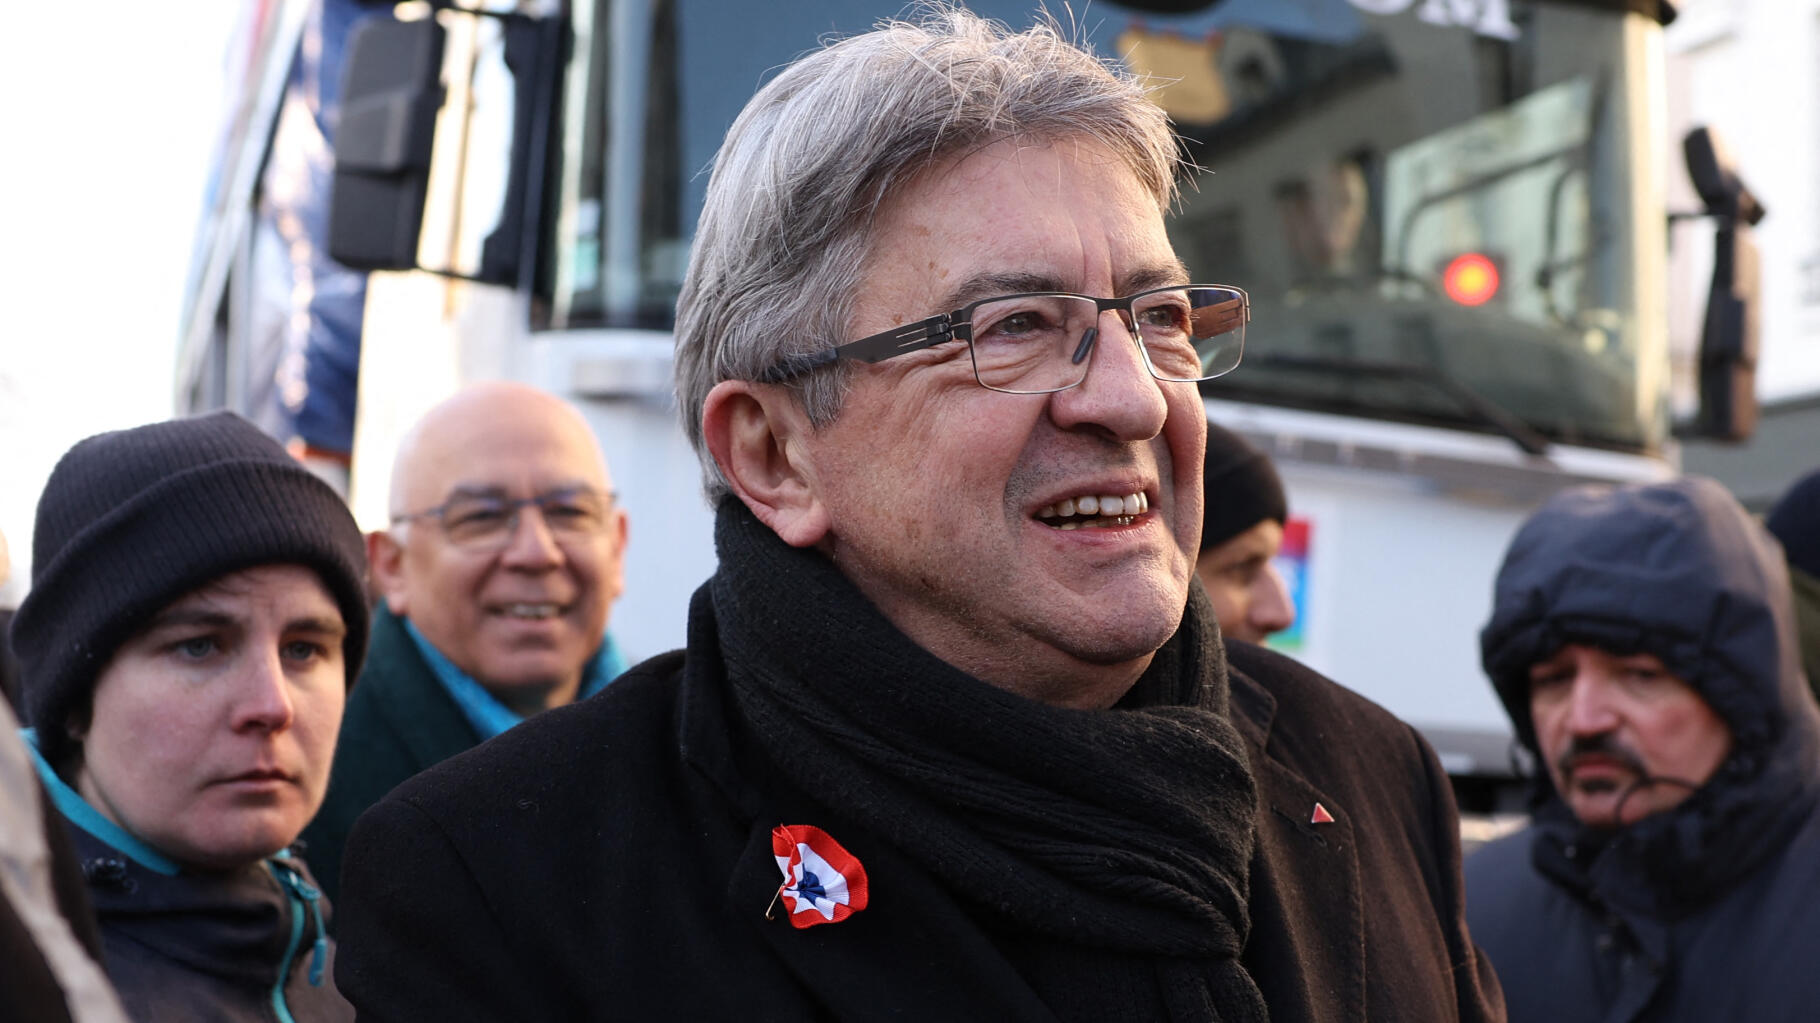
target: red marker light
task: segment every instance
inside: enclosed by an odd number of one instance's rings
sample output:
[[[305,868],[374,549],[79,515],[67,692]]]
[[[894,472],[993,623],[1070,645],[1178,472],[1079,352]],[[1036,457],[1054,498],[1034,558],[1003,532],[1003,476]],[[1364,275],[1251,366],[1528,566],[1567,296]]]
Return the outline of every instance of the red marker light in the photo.
[[[1448,264],[1443,274],[1443,287],[1449,298],[1462,305],[1469,306],[1482,305],[1496,295],[1500,282],[1497,267],[1488,257],[1478,253],[1468,253],[1457,257]]]

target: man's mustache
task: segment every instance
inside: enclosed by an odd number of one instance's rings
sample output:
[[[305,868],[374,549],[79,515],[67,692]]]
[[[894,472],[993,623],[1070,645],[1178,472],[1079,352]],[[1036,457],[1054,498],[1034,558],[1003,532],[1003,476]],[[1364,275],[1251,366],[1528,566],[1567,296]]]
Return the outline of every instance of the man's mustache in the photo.
[[[1626,769],[1641,777],[1647,777],[1648,773],[1639,755],[1619,744],[1610,733],[1600,733],[1595,735],[1574,737],[1569,746],[1556,760],[1555,765],[1560,776],[1571,783],[1574,771],[1574,761],[1583,756],[1600,756],[1616,762]]]

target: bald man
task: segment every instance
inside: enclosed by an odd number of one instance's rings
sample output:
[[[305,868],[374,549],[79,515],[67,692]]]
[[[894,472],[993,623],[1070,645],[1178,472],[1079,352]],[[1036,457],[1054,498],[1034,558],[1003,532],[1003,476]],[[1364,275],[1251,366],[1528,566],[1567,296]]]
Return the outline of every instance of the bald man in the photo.
[[[337,893],[342,846],[357,816],[405,779],[510,728],[532,714],[579,700],[601,690],[626,667],[606,630],[611,606],[622,591],[627,518],[616,502],[605,461],[586,421],[572,406],[542,391],[514,383],[490,382],[467,388],[430,411],[409,433],[396,455],[390,495],[390,528],[368,536],[368,552],[379,595],[366,666],[350,695],[324,807],[304,835],[312,868],[332,898]]]

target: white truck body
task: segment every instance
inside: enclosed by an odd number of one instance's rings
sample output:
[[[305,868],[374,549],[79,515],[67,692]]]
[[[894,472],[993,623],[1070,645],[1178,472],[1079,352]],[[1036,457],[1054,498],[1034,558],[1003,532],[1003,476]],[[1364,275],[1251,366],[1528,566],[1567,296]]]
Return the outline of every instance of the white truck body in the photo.
[[[1187,198],[1179,223],[1191,268],[1243,241],[1257,277],[1230,281],[1252,289],[1257,310],[1234,391],[1208,390],[1208,415],[1261,445],[1277,462],[1308,543],[1281,565],[1297,586],[1302,622],[1279,646],[1424,730],[1455,775],[1507,775],[1512,755],[1508,723],[1478,665],[1477,634],[1489,614],[1493,574],[1516,527],[1550,493],[1574,482],[1655,480],[1675,471],[1677,450],[1667,431],[1666,249],[1660,28],[1653,19],[1604,0],[1488,0],[1484,3],[1327,0],[1329,23],[1354,34],[1337,38],[1273,21],[1292,13],[1265,4],[1230,3],[1267,21],[1221,26],[1211,91],[1163,102],[1236,105],[1241,56],[1288,83],[1298,45],[1316,49],[1361,83],[1309,109],[1285,106],[1277,135],[1220,135],[1236,115],[1206,133],[1214,175]],[[543,13],[565,19],[573,56],[561,82],[570,97],[610,86],[603,139],[589,144],[574,104],[552,115],[548,270],[537,285],[499,286],[421,270],[375,271],[367,281],[349,498],[363,529],[386,525],[391,454],[415,419],[466,381],[505,378],[534,384],[576,402],[598,435],[630,522],[625,597],[614,607],[611,630],[634,661],[683,644],[688,599],[716,565],[699,466],[680,428],[672,390],[670,333],[588,322],[573,297],[587,291],[609,305],[640,287],[638,268],[677,278],[684,250],[672,240],[642,252],[636,230],[644,196],[624,185],[638,168],[643,136],[620,128],[643,107],[645,81],[626,69],[663,5],[574,2]],[[1244,390],[1248,372],[1268,380],[1270,356],[1293,346],[1289,326],[1320,319],[1323,301],[1355,301],[1371,308],[1333,321],[1349,351],[1371,354],[1369,330],[1394,328],[1440,301],[1433,285],[1409,288],[1451,244],[1472,245],[1479,232],[1506,246],[1510,295],[1495,329],[1511,331],[1508,377],[1519,396],[1607,386],[1612,420],[1640,425],[1622,441],[1560,433],[1538,454],[1468,416],[1450,421],[1425,404],[1392,415],[1365,404],[1286,399]],[[445,81],[417,264],[443,268],[471,263],[505,186],[492,150],[512,134],[510,105],[489,91],[482,53],[495,23],[448,13]],[[1283,186],[1284,168],[1321,167],[1361,124],[1401,113],[1425,125],[1386,142],[1347,173],[1374,184],[1377,239],[1358,246],[1381,275],[1308,289],[1268,270],[1297,262],[1295,225],[1326,201],[1319,187]],[[236,331],[234,266],[256,255],[235,195],[221,195],[204,243],[179,389],[180,405],[235,404],[251,341]],[[1511,104],[1483,109],[1441,87],[1411,96],[1385,91],[1407,74],[1425,73],[1430,46],[1437,66],[1498,48],[1540,83]],[[590,144],[605,182],[596,196],[576,169]],[[1516,274],[1523,247],[1546,246],[1533,282]],[[1449,306],[1421,323],[1449,330],[1472,311]],[[257,111],[243,116],[241,153],[260,147]],[[1442,370],[1465,340],[1444,331],[1434,361]],[[686,185],[699,189],[694,150],[680,147]],[[1151,45],[1169,33],[1130,30],[1118,38]],[[1566,354],[1521,346],[1567,337]],[[294,0],[270,23],[294,32]],[[588,53],[612,54],[611,69],[588,68]],[[1224,236],[1221,216],[1253,218]],[[725,81],[744,98],[758,82]],[[246,189],[245,160],[228,164]],[[1287,226],[1273,234],[1272,202]]]

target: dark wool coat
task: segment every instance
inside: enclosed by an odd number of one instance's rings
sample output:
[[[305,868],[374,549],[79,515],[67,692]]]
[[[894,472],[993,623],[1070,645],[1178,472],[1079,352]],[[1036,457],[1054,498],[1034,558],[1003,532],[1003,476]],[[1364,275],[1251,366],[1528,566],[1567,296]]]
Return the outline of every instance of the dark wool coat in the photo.
[[[1485,640],[1487,666],[1532,753],[1536,746],[1528,720],[1527,666],[1570,640],[1624,653],[1651,652],[1699,692],[1733,731],[1734,751],[1703,787],[1679,804],[1608,836],[1582,829],[1543,773],[1537,780],[1544,800],[1532,827],[1479,849],[1466,864],[1471,930],[1499,973],[1513,1023],[1767,1023],[1820,1020],[1820,812],[1820,713],[1801,673],[1781,551],[1741,507],[1712,481],[1689,480],[1654,487],[1566,494],[1550,503],[1518,535],[1499,578],[1497,604]]]
[[[367,1021],[637,1019],[1045,1021],[1056,1019],[957,898],[897,850],[785,783],[731,717],[716,647],[692,635],[690,648],[640,664],[600,696],[543,715],[406,783],[360,819],[344,862],[339,983]],[[1279,656],[1235,643],[1230,650],[1233,704],[1260,790],[1258,841],[1251,868],[1251,937],[1243,959],[1278,1021],[1502,1020],[1496,982],[1464,933],[1454,806],[1439,764],[1415,732],[1375,706]],[[870,904],[843,922],[804,929],[765,916],[781,880],[769,833],[780,822],[819,825],[861,860],[871,882]],[[1310,824],[1317,802],[1335,819]]]
[[[479,743],[475,730],[439,681],[398,618],[381,602],[374,611],[369,649],[361,675],[350,692],[341,725],[328,789],[322,808],[301,836],[306,856],[324,892],[332,899],[338,898],[342,855],[349,831],[360,814],[404,780]]]

